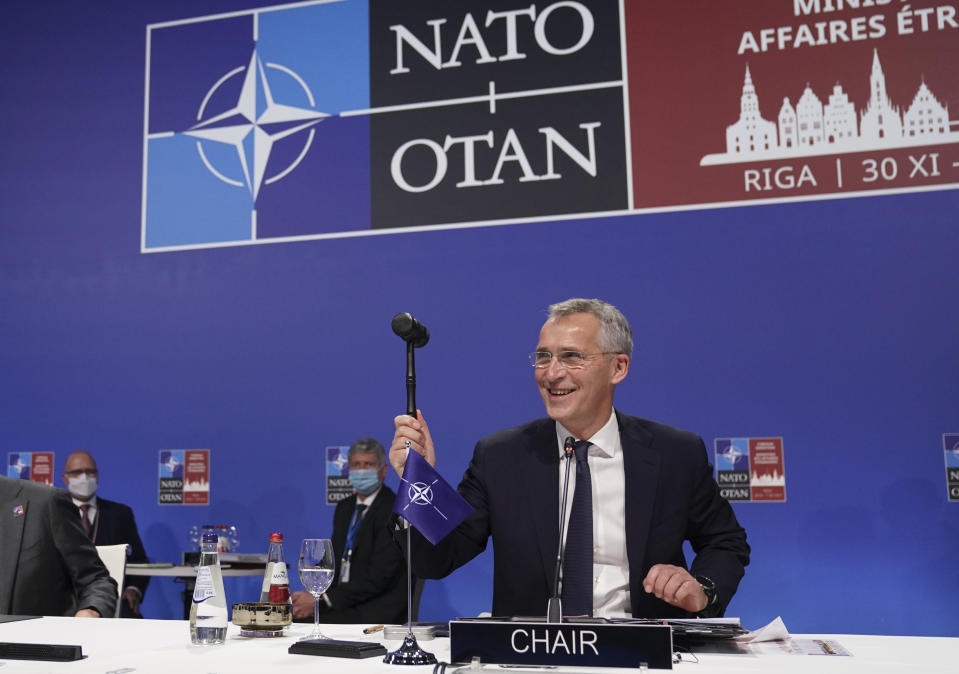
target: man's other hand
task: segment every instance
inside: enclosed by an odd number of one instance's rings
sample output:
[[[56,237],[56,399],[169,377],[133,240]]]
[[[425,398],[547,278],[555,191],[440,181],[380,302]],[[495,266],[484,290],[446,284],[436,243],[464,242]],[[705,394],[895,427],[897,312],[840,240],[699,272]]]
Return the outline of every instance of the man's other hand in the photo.
[[[683,609],[691,613],[697,613],[707,607],[708,599],[699,582],[684,568],[666,564],[657,564],[652,567],[643,582],[643,589],[669,604]]]

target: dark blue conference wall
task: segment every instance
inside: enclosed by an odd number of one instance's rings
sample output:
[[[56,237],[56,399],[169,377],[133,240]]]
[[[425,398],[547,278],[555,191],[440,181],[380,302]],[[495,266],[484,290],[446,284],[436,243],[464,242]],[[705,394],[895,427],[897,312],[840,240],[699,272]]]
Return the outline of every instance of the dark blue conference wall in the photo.
[[[759,203],[562,217],[502,218],[495,225],[141,252],[146,25],[261,6],[260,2],[7,2],[0,11],[2,175],[0,195],[0,453],[55,451],[57,475],[68,452],[86,448],[101,463],[101,495],[133,506],[147,550],[155,561],[178,561],[191,525],[222,522],[239,526],[243,551],[264,551],[270,531],[284,531],[291,561],[301,537],[329,535],[333,508],[325,504],[324,448],[372,435],[389,444],[393,416],[405,410],[404,347],[388,326],[396,311],[410,311],[428,325],[433,339],[417,354],[418,402],[429,420],[444,477],[458,482],[478,437],[543,414],[526,356],[534,346],[547,304],[572,296],[602,297],[617,305],[632,322],[637,343],[630,374],[617,393],[617,408],[701,433],[711,458],[715,437],[782,437],[786,479],[786,502],[742,502],[733,506],[748,532],[754,558],[729,612],[755,628],[780,614],[793,632],[957,635],[959,505],[948,500],[942,434],[959,432],[958,193],[947,184],[916,191]],[[211,449],[211,505],[159,506],[156,492],[159,449]],[[421,617],[435,620],[489,610],[492,560],[488,553],[443,581],[427,583]],[[178,585],[154,579],[143,607],[148,618],[179,618]],[[251,600],[258,582],[230,581],[229,601]]]

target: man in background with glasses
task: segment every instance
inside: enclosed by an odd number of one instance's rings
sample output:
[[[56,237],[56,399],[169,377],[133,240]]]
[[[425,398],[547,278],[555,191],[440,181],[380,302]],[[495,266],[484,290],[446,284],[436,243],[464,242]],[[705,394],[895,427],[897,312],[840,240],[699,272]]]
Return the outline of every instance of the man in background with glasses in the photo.
[[[404,623],[407,618],[407,589],[405,560],[393,542],[387,524],[391,514],[396,494],[383,483],[388,467],[383,444],[372,438],[363,438],[354,442],[348,450],[349,480],[355,491],[353,495],[337,503],[333,519],[332,547],[338,564],[333,583],[319,601],[320,621],[326,623]],[[314,598],[308,592],[298,591],[292,594],[294,617],[297,621],[314,621]]]
[[[73,452],[67,457],[62,478],[78,511],[79,521],[90,540],[97,546],[128,544],[128,561],[132,563],[148,563],[148,557],[138,531],[132,509],[127,505],[98,497],[97,493],[99,476],[97,465],[91,454],[83,450]],[[131,618],[142,618],[140,607],[150,577],[129,575],[124,578],[126,586],[121,593],[120,617]]]
[[[497,616],[544,615],[554,584],[565,467],[564,456],[575,466],[569,482],[562,578],[563,615],[656,618],[722,616],[744,573],[751,549],[729,503],[719,493],[702,439],[698,435],[623,413],[613,408],[614,388],[628,376],[632,353],[632,332],[624,316],[613,306],[601,300],[571,299],[551,306],[530,361],[548,417],[480,439],[458,490],[475,511],[436,547],[413,531],[412,570],[423,578],[442,578],[483,551],[491,536],[494,544],[493,614]],[[409,446],[435,466],[435,449],[422,413],[415,419],[407,415],[397,416],[389,460],[401,476]],[[683,551],[683,541],[689,541],[696,556],[688,566]]]

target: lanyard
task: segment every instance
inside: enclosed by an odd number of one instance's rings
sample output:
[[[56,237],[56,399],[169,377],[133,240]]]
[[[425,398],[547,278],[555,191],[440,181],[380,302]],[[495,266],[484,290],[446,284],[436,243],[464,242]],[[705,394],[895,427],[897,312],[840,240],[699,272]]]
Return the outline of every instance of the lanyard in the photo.
[[[348,560],[351,556],[355,538],[358,529],[366,512],[367,506],[363,504],[358,504],[356,507],[355,515],[347,536],[343,557]]]

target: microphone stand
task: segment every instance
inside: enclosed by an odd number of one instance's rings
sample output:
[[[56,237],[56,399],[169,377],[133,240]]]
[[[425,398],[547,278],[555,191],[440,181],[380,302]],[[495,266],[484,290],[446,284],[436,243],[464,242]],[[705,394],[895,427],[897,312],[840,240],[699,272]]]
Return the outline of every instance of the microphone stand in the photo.
[[[406,533],[407,593],[408,605],[408,632],[401,646],[396,650],[384,656],[383,662],[387,664],[408,665],[421,665],[436,664],[437,660],[434,654],[423,650],[419,645],[412,630],[412,598],[411,527],[407,522]],[[415,399],[416,380],[415,371],[414,345],[412,340],[407,340],[406,368],[407,414],[415,418],[417,414]]]
[[[566,510],[571,462],[571,458],[573,454],[572,438],[567,438],[564,444],[564,449],[566,465],[565,471],[562,502],[559,525],[559,543],[557,551],[553,590],[553,594],[548,601],[546,623],[562,623],[562,603],[559,591],[560,572],[565,551],[563,543]]]

